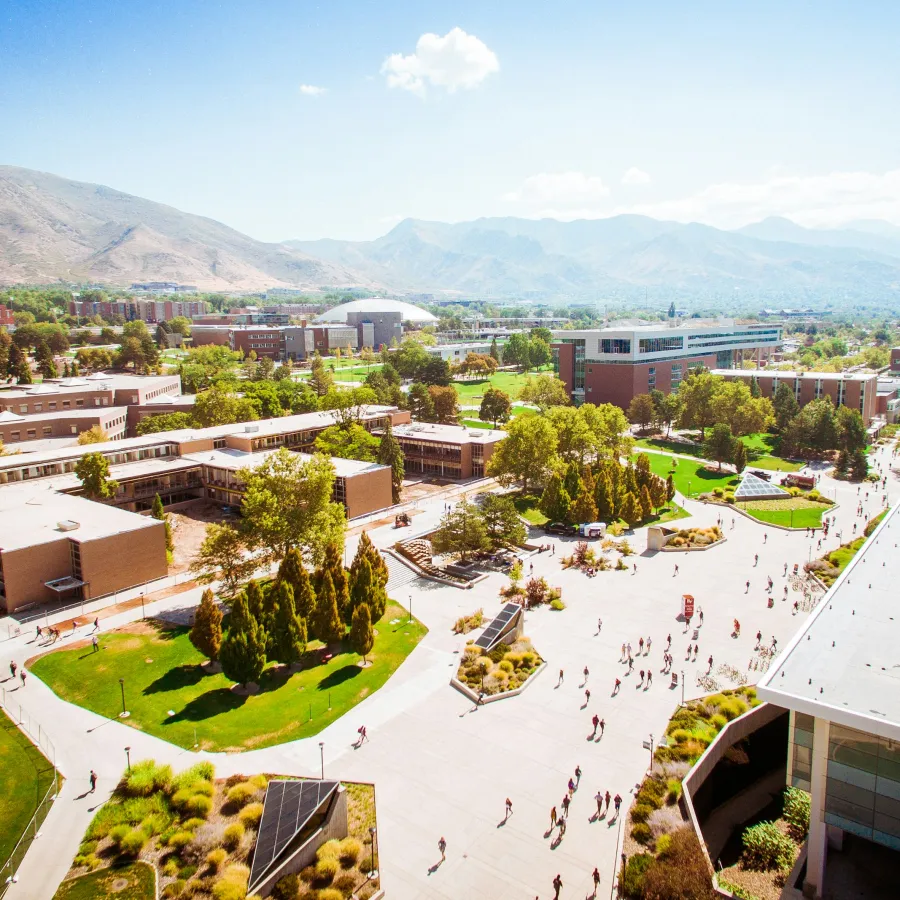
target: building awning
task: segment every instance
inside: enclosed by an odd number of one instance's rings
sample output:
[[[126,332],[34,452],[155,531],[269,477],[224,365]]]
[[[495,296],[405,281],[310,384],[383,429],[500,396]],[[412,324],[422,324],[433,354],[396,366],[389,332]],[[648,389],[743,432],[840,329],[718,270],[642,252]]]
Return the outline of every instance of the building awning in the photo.
[[[63,593],[67,591],[76,589],[85,585],[84,581],[77,579],[72,576],[65,576],[65,577],[52,580],[44,583],[46,587],[58,593]]]

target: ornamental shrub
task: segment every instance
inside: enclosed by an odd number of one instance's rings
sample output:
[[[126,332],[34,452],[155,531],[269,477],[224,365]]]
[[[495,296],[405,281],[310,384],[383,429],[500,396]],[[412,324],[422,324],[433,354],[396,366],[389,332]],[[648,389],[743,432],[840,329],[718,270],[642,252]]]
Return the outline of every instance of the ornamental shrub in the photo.
[[[762,822],[746,829],[742,835],[743,849],[742,857],[745,866],[752,869],[767,871],[775,869],[788,870],[793,865],[795,846],[789,837],[781,832],[774,822]]]
[[[193,840],[193,834],[188,831],[179,831],[170,836],[167,842],[167,846],[174,850],[179,851],[190,844]]]
[[[235,808],[240,808],[247,804],[257,793],[257,788],[248,782],[241,782],[228,789],[227,796],[227,801],[229,805]]]
[[[656,841],[655,849],[658,857],[664,859],[671,848],[672,842],[672,838],[671,834],[662,834]]]
[[[315,881],[317,885],[324,886],[328,886],[337,874],[339,870],[339,864],[336,858],[326,857],[318,860],[315,866]]]
[[[360,841],[352,837],[348,837],[340,842],[340,853],[339,857],[341,865],[345,868],[350,868],[355,865],[362,851],[362,845]]]
[[[185,805],[185,810],[193,816],[206,818],[212,810],[212,800],[208,797],[202,794],[198,794],[190,797]]]
[[[628,859],[623,879],[623,891],[628,898],[640,898],[642,894],[642,884],[645,873],[655,860],[651,854],[643,853],[633,855]]]
[[[638,802],[631,808],[630,815],[632,822],[639,823],[645,823],[653,811],[653,807],[648,804]]]
[[[233,823],[225,828],[222,841],[225,847],[231,850],[237,849],[240,845],[245,833],[245,829],[243,825],[239,823]]]
[[[787,821],[792,835],[797,841],[802,841],[808,832],[810,820],[810,794],[800,789],[793,787],[788,787],[784,794],[783,818]]]
[[[273,900],[297,900],[300,885],[300,881],[297,875],[292,873],[281,878],[275,885],[272,891],[272,896]]]
[[[242,809],[238,816],[240,822],[246,827],[256,828],[260,822],[263,811],[263,804],[259,802],[255,802],[249,804]]]
[[[125,855],[136,857],[144,847],[148,841],[148,837],[144,830],[139,828],[135,828],[127,833],[119,842],[119,849]]]
[[[649,844],[652,839],[652,833],[650,828],[645,822],[641,822],[632,826],[632,838],[639,843],[645,845]]]
[[[206,861],[209,867],[215,872],[220,871],[227,857],[227,852],[222,848],[216,848],[207,853]]]

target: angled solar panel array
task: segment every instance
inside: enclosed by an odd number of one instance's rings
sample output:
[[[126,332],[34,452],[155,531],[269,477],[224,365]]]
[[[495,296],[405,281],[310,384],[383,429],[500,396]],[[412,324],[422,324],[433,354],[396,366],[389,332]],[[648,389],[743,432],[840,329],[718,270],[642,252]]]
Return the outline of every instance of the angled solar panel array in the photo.
[[[772,484],[750,472],[745,472],[741,483],[735,492],[735,500],[749,500],[788,497],[789,493],[780,487]]]
[[[252,862],[249,886],[253,888],[288,845],[338,788],[339,782],[315,780],[274,780],[269,782]]]
[[[498,614],[485,629],[481,636],[474,642],[475,646],[487,651],[493,648],[508,632],[516,616],[521,613],[522,607],[515,603],[507,603]]]

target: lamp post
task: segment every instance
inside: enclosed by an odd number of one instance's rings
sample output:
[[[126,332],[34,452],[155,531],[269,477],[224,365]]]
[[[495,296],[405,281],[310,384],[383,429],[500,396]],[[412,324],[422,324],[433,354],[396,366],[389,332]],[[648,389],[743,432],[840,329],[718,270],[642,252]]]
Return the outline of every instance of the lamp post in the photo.
[[[367,875],[368,879],[372,880],[378,877],[378,872],[375,866],[375,850],[376,828],[372,825],[369,829],[371,845],[371,859],[370,870]]]
[[[321,780],[325,781],[324,780],[324,742],[319,742],[320,753],[321,775]]]
[[[121,693],[122,703],[122,711],[119,715],[119,718],[126,718],[130,715],[126,708],[125,696],[124,687],[124,678],[119,679]]]
[[[140,593],[141,604],[142,608],[142,619],[146,618],[145,614],[144,597],[144,593],[143,589]]]
[[[681,695],[682,693],[681,705],[684,706],[685,702],[685,673],[683,669],[681,672]]]
[[[130,774],[131,771],[130,756],[130,746],[126,746],[125,748],[127,763],[127,770]]]
[[[409,596],[409,623],[411,623],[412,619],[412,604],[413,598],[411,594]]]

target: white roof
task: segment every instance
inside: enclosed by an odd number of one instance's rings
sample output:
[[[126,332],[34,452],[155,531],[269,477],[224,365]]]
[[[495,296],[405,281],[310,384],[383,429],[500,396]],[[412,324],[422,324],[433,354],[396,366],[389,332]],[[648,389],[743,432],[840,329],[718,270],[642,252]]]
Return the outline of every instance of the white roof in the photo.
[[[179,459],[187,460],[233,471],[245,468],[252,469],[260,465],[269,457],[278,452],[277,448],[252,453],[229,448],[218,449],[187,454]],[[349,477],[383,467],[376,463],[331,457],[330,460],[338,477]],[[314,456],[304,453],[295,453],[291,456],[297,456],[304,462],[310,461]]]
[[[820,602],[804,628],[793,638],[757,686],[760,698],[794,710],[887,738],[900,738],[900,614],[896,602],[896,586],[900,576],[900,520],[894,507]]]
[[[493,443],[506,437],[506,432],[498,429],[470,429],[463,426],[444,424],[413,422],[413,423],[393,425],[393,432],[395,436],[430,441],[461,444],[474,443]]]
[[[0,423],[22,422],[26,421],[25,417],[16,414],[7,410],[0,412]]]
[[[316,322],[346,322],[348,312],[359,312],[376,314],[383,312],[400,312],[404,321],[409,321],[417,323],[434,323],[438,321],[436,316],[425,310],[412,304],[397,300],[373,297],[353,301],[339,305],[321,314],[316,318]]]

